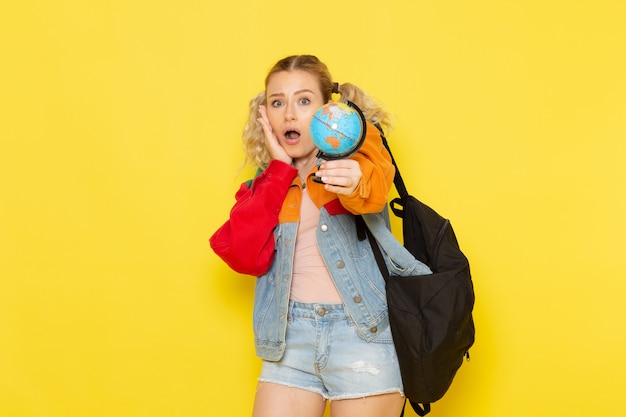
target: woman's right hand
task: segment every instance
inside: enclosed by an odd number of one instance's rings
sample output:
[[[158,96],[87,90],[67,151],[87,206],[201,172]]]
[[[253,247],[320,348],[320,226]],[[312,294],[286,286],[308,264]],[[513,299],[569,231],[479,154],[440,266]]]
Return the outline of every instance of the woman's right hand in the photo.
[[[272,159],[279,160],[284,162],[290,165],[292,164],[292,158],[287,154],[285,150],[280,144],[272,129],[267,116],[267,111],[265,105],[260,105],[259,108],[260,117],[257,120],[260,122],[265,134],[265,144],[269,152]]]

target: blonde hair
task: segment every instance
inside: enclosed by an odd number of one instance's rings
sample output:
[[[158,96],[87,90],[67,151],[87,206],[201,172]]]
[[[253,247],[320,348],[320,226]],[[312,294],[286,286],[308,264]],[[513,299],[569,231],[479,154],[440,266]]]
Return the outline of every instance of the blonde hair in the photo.
[[[368,121],[379,126],[386,132],[392,128],[391,114],[384,109],[381,104],[356,85],[349,83],[339,84],[333,83],[330,73],[326,65],[313,55],[293,55],[280,60],[271,68],[265,80],[265,87],[273,74],[283,71],[291,71],[302,70],[317,76],[324,102],[331,101],[333,92],[341,95],[339,101],[345,103],[350,100],[359,107]],[[258,120],[259,116],[259,107],[266,104],[266,96],[264,90],[253,97],[249,104],[249,115],[243,131],[244,165],[251,165],[258,168],[265,168],[271,160],[271,156],[265,145],[264,133],[261,125]]]

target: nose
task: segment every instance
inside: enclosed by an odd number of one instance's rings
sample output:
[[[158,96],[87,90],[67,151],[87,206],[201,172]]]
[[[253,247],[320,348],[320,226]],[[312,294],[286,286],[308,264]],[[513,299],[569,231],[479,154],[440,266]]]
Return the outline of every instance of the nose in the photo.
[[[289,121],[296,120],[296,113],[294,108],[294,104],[290,103],[285,106],[284,115],[284,117],[285,121]]]

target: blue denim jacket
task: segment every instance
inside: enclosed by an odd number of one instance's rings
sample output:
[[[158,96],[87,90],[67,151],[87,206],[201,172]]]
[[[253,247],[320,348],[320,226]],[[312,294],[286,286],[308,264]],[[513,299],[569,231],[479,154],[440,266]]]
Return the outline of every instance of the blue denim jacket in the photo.
[[[373,341],[389,324],[384,281],[372,252],[368,240],[358,241],[354,215],[348,214],[330,215],[322,206],[316,234],[319,250],[358,334],[367,341]],[[256,353],[261,358],[272,361],[280,360],[284,352],[288,310],[296,238],[298,222],[279,223],[275,230],[276,252],[274,261],[269,271],[257,279],[253,315]],[[364,221],[381,246],[390,274],[399,276],[422,275],[431,273],[428,267],[413,257],[396,239],[390,232],[387,208],[376,214],[363,214]]]

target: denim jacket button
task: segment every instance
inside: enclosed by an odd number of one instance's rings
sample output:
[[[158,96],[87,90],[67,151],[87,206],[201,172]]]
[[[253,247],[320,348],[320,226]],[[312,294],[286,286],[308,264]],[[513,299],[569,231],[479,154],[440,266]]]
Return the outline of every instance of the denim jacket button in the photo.
[[[375,326],[371,328],[370,331],[372,333],[376,333],[377,331],[377,327]]]
[[[320,228],[322,232],[324,232],[328,231],[328,226],[326,224],[322,224]]]
[[[345,267],[345,263],[343,261],[339,261],[337,262],[337,266],[339,269],[343,269]]]
[[[357,295],[357,297],[356,295],[353,299],[355,303],[361,303],[362,299],[361,297]]]

